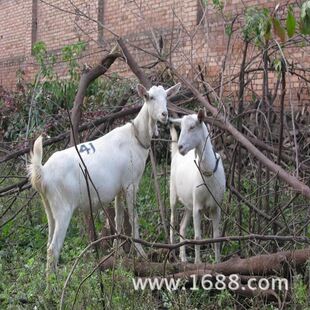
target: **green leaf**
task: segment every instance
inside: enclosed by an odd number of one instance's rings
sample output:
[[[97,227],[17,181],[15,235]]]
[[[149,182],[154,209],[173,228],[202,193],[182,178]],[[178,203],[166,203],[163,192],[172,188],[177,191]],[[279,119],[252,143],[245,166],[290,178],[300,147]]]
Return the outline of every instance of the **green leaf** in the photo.
[[[46,51],[46,46],[45,42],[41,41],[38,41],[34,43],[33,50],[34,53],[37,57],[40,53],[45,54],[46,54],[47,50]]]
[[[268,41],[270,39],[271,33],[271,23],[269,19],[266,24],[265,40]]]
[[[263,8],[263,13],[267,18],[270,14],[270,12],[268,8]]]
[[[276,34],[281,40],[283,43],[285,40],[285,30],[282,25],[278,19],[274,17],[273,19],[272,17],[272,19],[274,30]]]
[[[308,9],[309,11],[310,7],[310,2],[309,0],[307,1],[306,2],[302,4],[301,11],[301,18],[304,19],[308,13],[307,12]]]
[[[307,35],[305,34],[310,34],[310,2],[309,0],[304,3],[303,4],[301,8],[301,14],[300,27],[300,31],[301,33]]]
[[[274,63],[275,67],[275,71],[278,73],[281,73],[282,67],[282,62],[279,60],[275,60]]]
[[[286,26],[289,39],[290,38],[294,36],[296,29],[296,20],[294,16],[291,11],[289,11],[287,17],[286,22]]]

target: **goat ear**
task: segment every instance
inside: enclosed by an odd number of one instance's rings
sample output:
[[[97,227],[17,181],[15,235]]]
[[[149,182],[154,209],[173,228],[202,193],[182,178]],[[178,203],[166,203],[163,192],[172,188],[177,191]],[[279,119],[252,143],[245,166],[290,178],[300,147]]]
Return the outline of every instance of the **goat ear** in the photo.
[[[137,85],[137,90],[138,94],[141,98],[145,98],[147,100],[149,99],[149,95],[148,92],[144,86],[140,84]]]
[[[201,123],[204,121],[205,115],[205,110],[204,109],[200,109],[198,113],[197,118],[200,124]]]
[[[170,97],[173,96],[179,92],[181,85],[181,83],[179,83],[166,90],[167,96],[168,99]]]
[[[175,119],[173,118],[169,118],[169,121],[174,124],[180,126],[181,126],[181,123],[182,119],[180,118]]]

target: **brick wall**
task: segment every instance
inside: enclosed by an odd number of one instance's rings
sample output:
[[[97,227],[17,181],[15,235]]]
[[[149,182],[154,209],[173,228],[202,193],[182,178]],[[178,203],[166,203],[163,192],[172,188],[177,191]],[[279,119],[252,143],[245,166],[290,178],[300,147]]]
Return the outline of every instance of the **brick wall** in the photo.
[[[6,0],[8,1],[1,1],[0,6],[1,17],[0,22],[0,85],[10,88],[14,85],[16,70],[20,68],[24,63],[25,59],[31,52],[31,37],[28,30],[31,28],[31,24],[32,8],[30,0],[21,1]]]
[[[92,1],[80,0],[67,1],[59,0],[8,0],[0,2],[1,17],[0,22],[0,86],[10,90],[14,89],[17,80],[16,73],[19,69],[30,82],[39,68],[32,57],[32,47],[34,42],[41,40],[45,42],[49,50],[56,52],[66,45],[82,40],[88,42],[88,48],[82,61],[91,64],[97,63],[100,58],[114,46],[116,36],[125,37],[138,46],[155,53],[160,36],[164,39],[164,46],[163,53],[168,53],[171,47],[177,45],[172,54],[167,56],[174,64],[188,79],[193,80],[199,75],[198,68],[199,64],[202,73],[211,85],[218,83],[220,74],[223,74],[224,80],[239,71],[240,61],[242,57],[243,43],[240,39],[241,31],[238,27],[242,21],[237,19],[235,30],[230,42],[230,47],[227,54],[226,47],[229,39],[224,30],[225,25],[222,18],[217,9],[213,7],[210,0],[205,13],[200,0],[155,0],[151,1],[143,0],[139,1],[127,0],[96,0]],[[251,1],[226,0],[224,8],[225,17],[228,23],[247,6],[259,4],[264,7],[273,8],[280,1],[272,0]],[[303,65],[310,62],[308,48],[306,54],[302,49],[290,50],[285,50],[285,54],[290,60]],[[298,77],[292,76],[290,82],[294,89],[294,98],[308,100],[309,95],[301,90],[304,85]],[[141,65],[151,64],[156,59],[149,54],[130,48],[134,56]],[[262,74],[256,74],[247,87],[261,92],[262,84]],[[130,70],[124,62],[118,61],[112,67],[123,75],[131,75]],[[236,81],[225,85],[224,95],[234,97],[236,93]],[[66,71],[64,64],[60,62],[55,66],[60,75],[64,75]],[[250,45],[249,58],[257,52],[256,46]],[[251,64],[250,70],[261,65],[260,59]],[[270,86],[275,86],[277,75],[269,73],[274,80]],[[226,61],[225,71],[221,72],[224,58]],[[295,4],[295,0],[290,3]]]

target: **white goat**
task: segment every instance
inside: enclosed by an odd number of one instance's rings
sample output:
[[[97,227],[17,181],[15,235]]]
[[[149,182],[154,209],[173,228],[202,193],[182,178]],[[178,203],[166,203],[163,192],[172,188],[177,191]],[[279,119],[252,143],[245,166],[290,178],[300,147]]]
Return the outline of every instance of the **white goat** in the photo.
[[[189,115],[179,119],[171,119],[171,121],[181,125],[181,133],[178,141],[177,133],[174,127],[171,128],[172,145],[171,146],[172,159],[171,166],[170,191],[171,222],[170,231],[170,241],[174,244],[174,228],[176,216],[176,207],[178,199],[185,207],[185,212],[180,225],[180,237],[181,241],[185,239],[185,235],[189,220],[193,213],[193,221],[196,241],[201,239],[201,224],[200,211],[207,211],[212,221],[213,227],[213,238],[219,237],[219,225],[221,213],[220,204],[223,198],[225,190],[225,175],[223,165],[220,156],[214,150],[211,143],[211,139],[207,127],[203,122],[205,115],[204,110],[200,110],[198,114]],[[200,245],[195,245],[195,263],[200,263]],[[215,260],[220,261],[220,246],[217,242],[215,245]],[[185,246],[180,248],[180,257],[181,261],[186,262]],[[196,157],[198,157],[198,162],[195,164]]]
[[[79,208],[87,215],[89,215],[91,201],[94,210],[102,204],[110,203],[115,197],[115,213],[116,231],[120,234],[123,222],[123,210],[120,203],[121,191],[125,193],[129,216],[132,227],[133,238],[139,238],[138,217],[134,208],[137,189],[144,170],[147,157],[149,152],[151,137],[157,129],[156,125],[157,121],[164,123],[168,121],[167,98],[179,92],[180,83],[166,90],[161,86],[154,86],[148,91],[141,85],[136,86],[140,97],[145,99],[145,103],[134,120],[113,130],[104,136],[93,141],[77,145],[78,153],[74,147],[54,153],[42,167],[42,136],[36,140],[28,169],[29,175],[32,185],[41,195],[47,216],[49,229],[47,248],[47,273],[52,268],[56,269],[59,255],[69,223],[74,211]],[[83,167],[79,155],[81,156],[87,168],[88,174],[94,186],[89,182],[89,192],[87,188],[87,183],[82,171]],[[136,248],[140,255],[145,256],[141,244],[135,244]]]

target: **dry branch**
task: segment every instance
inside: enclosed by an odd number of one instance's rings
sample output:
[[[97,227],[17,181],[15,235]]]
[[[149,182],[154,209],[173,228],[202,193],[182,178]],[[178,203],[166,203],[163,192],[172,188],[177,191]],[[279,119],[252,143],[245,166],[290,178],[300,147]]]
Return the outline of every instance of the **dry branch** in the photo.
[[[271,254],[258,255],[247,258],[241,258],[236,255],[232,256],[229,260],[215,264],[203,263],[198,264],[180,263],[171,263],[139,261],[133,259],[125,258],[123,260],[123,265],[126,269],[134,271],[135,275],[141,277],[157,277],[161,276],[179,278],[186,278],[191,274],[195,274],[199,277],[209,272],[215,273],[220,273],[225,275],[238,274],[253,276],[261,276],[282,274],[285,276],[291,266],[300,270],[310,257],[310,248],[300,250],[279,252]],[[109,257],[100,267],[104,269],[112,269],[116,262],[115,257]]]
[[[222,124],[221,128],[223,128],[227,131],[250,152],[264,165],[276,174],[283,181],[291,186],[294,190],[308,198],[310,198],[310,189],[307,185],[288,173],[280,166],[271,160],[260,151],[239,131],[232,125],[229,121],[216,107],[212,106],[196,88],[188,81],[168,62],[164,58],[159,59],[164,62],[180,80],[207,109],[211,113],[215,120]],[[120,38],[118,42],[123,52],[128,64],[132,70],[146,87],[150,87],[150,81],[144,74],[135,62],[127,48],[123,40]],[[158,55],[152,55],[158,57]]]
[[[148,79],[134,59],[127,48],[122,38],[119,38],[117,41],[122,50],[125,60],[128,65],[131,69],[132,71],[138,78],[141,82],[143,86],[149,89],[152,85],[151,81]]]
[[[141,106],[137,106],[127,109],[123,109],[122,111],[112,114],[95,119],[94,120],[80,126],[78,129],[79,132],[91,129],[102,124],[106,122],[112,122],[117,119],[121,118],[135,114],[139,112],[141,108]],[[22,155],[26,154],[30,152],[30,147],[26,147],[16,151],[14,151],[0,158],[0,163],[2,163]],[[68,138],[70,135],[70,131],[67,131],[57,136],[50,138],[44,141],[44,146],[52,145],[53,144],[61,141]]]
[[[122,56],[118,53],[117,53],[115,47],[111,52],[111,53],[105,56],[96,67],[92,68],[84,68],[84,71],[82,73],[74,103],[71,116],[72,120],[72,128],[70,140],[70,145],[73,146],[74,142],[78,142],[78,129],[82,113],[82,110],[81,110],[85,94],[88,86],[92,82],[100,76],[104,74],[109,68],[117,58]]]
[[[293,189],[308,198],[310,198],[310,189],[307,185],[288,173],[281,167],[277,164],[272,161],[261,152],[239,131],[238,131],[220,111],[209,103],[199,91],[189,82],[173,67],[167,63],[176,75],[192,92],[202,105],[206,107],[208,111],[212,113],[213,117],[223,125],[226,131],[227,131],[250,152],[264,165],[267,167],[282,179],[286,183],[290,185]]]

